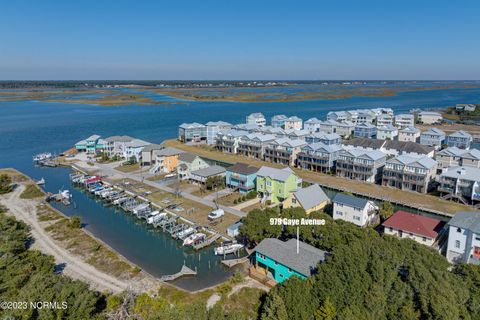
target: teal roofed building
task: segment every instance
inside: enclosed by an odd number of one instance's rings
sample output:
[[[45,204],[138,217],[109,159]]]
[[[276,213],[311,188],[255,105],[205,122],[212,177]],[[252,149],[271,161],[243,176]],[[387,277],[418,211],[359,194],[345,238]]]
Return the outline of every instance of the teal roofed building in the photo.
[[[317,265],[324,262],[328,252],[316,248],[299,240],[297,248],[297,239],[291,239],[285,242],[274,238],[268,238],[261,241],[254,250],[255,252],[253,264],[254,264],[250,270],[250,275],[262,281],[267,280],[273,280],[278,283],[280,283],[293,276],[305,279],[316,273]]]

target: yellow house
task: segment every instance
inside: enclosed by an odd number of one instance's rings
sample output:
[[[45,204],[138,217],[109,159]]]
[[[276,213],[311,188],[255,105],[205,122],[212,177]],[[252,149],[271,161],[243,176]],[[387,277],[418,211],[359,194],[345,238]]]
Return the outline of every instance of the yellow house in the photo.
[[[156,166],[158,166],[158,171],[166,173],[170,173],[176,170],[178,165],[178,158],[180,153],[183,153],[183,151],[175,148],[168,147],[160,150],[155,150],[153,153],[155,160]]]
[[[315,211],[323,210],[330,200],[323,190],[316,183],[308,187],[300,189],[289,196],[283,203],[283,208],[291,208],[300,207],[304,209],[307,215]]]

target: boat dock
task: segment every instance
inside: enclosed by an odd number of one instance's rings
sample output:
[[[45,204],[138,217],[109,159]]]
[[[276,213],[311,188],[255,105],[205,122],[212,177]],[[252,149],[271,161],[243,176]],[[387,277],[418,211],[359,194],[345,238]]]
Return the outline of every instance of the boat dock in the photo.
[[[230,268],[235,266],[236,265],[244,263],[250,260],[248,256],[240,258],[234,259],[232,259],[222,260],[221,263]]]
[[[160,278],[161,281],[172,281],[183,276],[193,276],[197,275],[197,271],[191,269],[184,264],[179,272],[176,273],[171,275],[165,275]]]
[[[215,234],[206,240],[205,241],[193,246],[193,247],[195,250],[199,250],[210,245],[222,237],[220,234],[216,233]]]

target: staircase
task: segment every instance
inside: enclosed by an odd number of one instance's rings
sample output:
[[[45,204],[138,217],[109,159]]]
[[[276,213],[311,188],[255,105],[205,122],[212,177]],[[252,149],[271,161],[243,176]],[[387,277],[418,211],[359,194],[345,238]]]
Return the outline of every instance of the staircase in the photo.
[[[152,167],[150,168],[149,173],[154,174],[158,172],[161,166],[161,163],[157,163]]]

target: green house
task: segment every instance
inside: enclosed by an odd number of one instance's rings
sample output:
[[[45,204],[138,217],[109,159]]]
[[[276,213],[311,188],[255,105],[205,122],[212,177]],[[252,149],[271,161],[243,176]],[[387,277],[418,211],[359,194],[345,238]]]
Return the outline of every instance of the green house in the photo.
[[[103,151],[106,147],[106,142],[98,135],[93,135],[85,139],[80,141],[75,144],[75,147],[77,151],[83,151],[89,153],[95,154],[95,153]]]
[[[261,241],[255,249],[254,263],[254,267],[256,275],[261,275],[268,279],[272,279],[280,283],[293,276],[305,279],[315,273],[317,269],[317,265],[324,262],[328,252],[323,251],[301,241],[295,239],[291,239],[286,242],[273,238],[268,238]]]
[[[281,169],[273,168],[265,166],[262,166],[257,173],[256,190],[261,196],[263,201],[269,200],[273,203],[279,203],[289,197],[292,193],[301,188],[302,180],[296,176],[292,169],[288,167]]]

